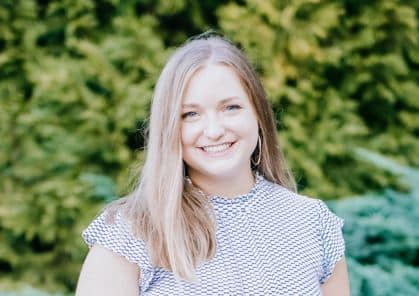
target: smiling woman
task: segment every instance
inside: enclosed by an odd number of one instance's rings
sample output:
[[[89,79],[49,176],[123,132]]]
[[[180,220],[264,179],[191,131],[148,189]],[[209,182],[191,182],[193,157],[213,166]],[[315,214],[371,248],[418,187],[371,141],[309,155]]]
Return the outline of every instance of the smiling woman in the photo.
[[[349,295],[348,280],[344,255],[345,245],[342,234],[343,220],[330,211],[321,200],[297,194],[293,177],[288,169],[276,135],[274,116],[259,78],[244,54],[234,44],[222,37],[204,34],[189,41],[175,52],[164,67],[155,88],[150,119],[150,129],[146,157],[137,188],[129,195],[110,204],[83,232],[83,237],[91,249],[81,271],[76,295],[323,295]]]

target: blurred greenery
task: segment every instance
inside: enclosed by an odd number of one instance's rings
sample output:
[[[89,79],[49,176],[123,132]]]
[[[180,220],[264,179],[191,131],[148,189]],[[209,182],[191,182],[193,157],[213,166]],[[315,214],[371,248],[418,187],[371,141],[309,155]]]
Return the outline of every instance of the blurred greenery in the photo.
[[[399,176],[410,189],[406,192],[398,192],[388,188],[379,192],[368,192],[360,196],[355,196],[341,200],[329,201],[328,205],[339,216],[345,219],[344,232],[352,296],[371,295],[419,295],[419,230],[417,226],[419,219],[419,169],[402,166],[379,155],[363,149],[356,149],[355,153],[356,157],[373,163],[377,166]]]
[[[417,220],[417,189],[407,190],[412,183],[408,177],[398,178],[394,173],[415,176],[419,161],[419,99],[419,58],[418,1],[326,0],[265,1],[127,0],[1,0],[0,6],[0,220],[0,290],[14,290],[23,283],[46,291],[73,292],[87,248],[79,237],[81,232],[105,203],[128,192],[137,166],[141,163],[151,95],[156,80],[169,54],[190,36],[212,28],[224,33],[247,52],[260,74],[277,117],[279,137],[296,176],[301,193],[329,200],[349,196],[338,203],[336,211],[346,218],[345,231],[353,290],[365,295],[394,295],[396,287],[406,295],[419,288],[416,280],[419,261],[418,234],[412,223]],[[376,151],[386,157],[390,170],[365,160],[353,151]],[[395,171],[394,161],[402,165]]]

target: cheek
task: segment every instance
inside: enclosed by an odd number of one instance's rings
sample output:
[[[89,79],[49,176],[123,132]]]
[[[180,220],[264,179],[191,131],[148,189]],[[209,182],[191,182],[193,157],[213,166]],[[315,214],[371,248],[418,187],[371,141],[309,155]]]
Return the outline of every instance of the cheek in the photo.
[[[258,129],[258,123],[256,118],[251,114],[247,114],[243,116],[242,116],[236,120],[233,120],[229,121],[229,124],[230,128],[238,133],[243,136],[248,137],[252,135],[257,135],[255,136],[257,139]]]
[[[184,146],[193,145],[195,142],[198,136],[198,132],[199,134],[197,127],[191,124],[183,124],[181,130],[181,137],[182,145]]]

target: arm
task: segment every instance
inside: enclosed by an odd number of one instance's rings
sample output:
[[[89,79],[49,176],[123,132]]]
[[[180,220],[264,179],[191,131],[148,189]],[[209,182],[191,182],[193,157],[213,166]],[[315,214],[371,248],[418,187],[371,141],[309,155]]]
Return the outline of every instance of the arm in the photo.
[[[139,266],[133,263],[111,251],[97,244],[95,244],[90,250],[83,264],[80,274],[76,290],[76,296],[93,296],[97,295],[104,296],[118,295],[137,296],[139,293],[139,285],[138,287],[140,273],[139,270]]]
[[[336,263],[334,270],[332,274],[328,280],[321,286],[322,296],[332,296],[336,295],[343,296],[350,296],[349,281],[345,256],[341,260]]]

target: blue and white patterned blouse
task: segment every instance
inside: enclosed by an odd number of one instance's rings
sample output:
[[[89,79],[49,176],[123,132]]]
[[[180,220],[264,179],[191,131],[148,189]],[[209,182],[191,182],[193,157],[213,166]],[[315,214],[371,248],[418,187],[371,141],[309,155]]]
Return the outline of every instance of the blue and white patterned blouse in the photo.
[[[139,284],[139,295],[191,295],[195,296],[206,295],[321,295],[320,287],[331,275],[337,261],[344,257],[345,245],[341,229],[345,221],[336,215],[320,200],[294,193],[279,185],[267,180],[257,173],[255,184],[249,193],[235,198],[228,198],[216,196],[210,197],[217,219],[217,230],[216,234],[217,248],[215,258],[200,265],[197,269],[198,284],[185,281],[177,281],[173,273],[161,268],[152,267],[144,241],[136,239],[131,233],[127,222],[118,214],[115,224],[107,225],[104,220],[105,213],[101,213],[81,234],[90,248],[97,243],[124,257],[141,268]]]

